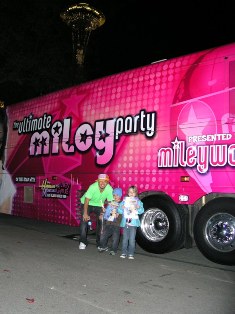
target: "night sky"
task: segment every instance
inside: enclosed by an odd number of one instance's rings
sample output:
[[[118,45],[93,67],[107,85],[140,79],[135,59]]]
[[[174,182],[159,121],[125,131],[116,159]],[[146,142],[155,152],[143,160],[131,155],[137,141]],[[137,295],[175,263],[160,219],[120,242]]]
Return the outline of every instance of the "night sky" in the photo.
[[[85,80],[90,80],[149,64],[157,60],[166,59],[230,43],[235,42],[235,1],[171,1],[148,0],[144,1],[124,0],[98,0],[94,1],[83,1],[102,11],[106,18],[105,24],[92,32],[88,43],[83,74]],[[8,105],[42,95],[77,84],[78,69],[74,64],[72,49],[71,30],[60,18],[60,13],[70,5],[79,2],[62,0],[0,0],[0,99]]]

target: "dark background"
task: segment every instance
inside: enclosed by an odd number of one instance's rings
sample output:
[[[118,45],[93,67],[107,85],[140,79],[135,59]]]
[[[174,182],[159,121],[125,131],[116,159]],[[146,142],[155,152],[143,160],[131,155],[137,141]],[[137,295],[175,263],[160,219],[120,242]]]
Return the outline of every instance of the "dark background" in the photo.
[[[105,24],[91,33],[87,49],[84,68],[84,80],[90,80],[148,64],[161,59],[167,59],[234,42],[235,32],[235,1],[168,1],[148,0],[144,1],[124,0],[98,0],[94,1],[83,1],[102,11],[106,18]],[[7,105],[39,96],[77,84],[77,78],[78,70],[74,64],[72,49],[71,30],[60,18],[60,13],[70,5],[79,2],[62,0],[0,0],[0,98]]]

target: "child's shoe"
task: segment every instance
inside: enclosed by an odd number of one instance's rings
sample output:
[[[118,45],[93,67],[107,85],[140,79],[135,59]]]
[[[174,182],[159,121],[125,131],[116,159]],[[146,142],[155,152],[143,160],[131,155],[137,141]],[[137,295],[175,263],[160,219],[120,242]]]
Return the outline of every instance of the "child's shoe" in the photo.
[[[98,247],[98,251],[101,252],[108,251],[108,247],[104,248],[100,247]]]

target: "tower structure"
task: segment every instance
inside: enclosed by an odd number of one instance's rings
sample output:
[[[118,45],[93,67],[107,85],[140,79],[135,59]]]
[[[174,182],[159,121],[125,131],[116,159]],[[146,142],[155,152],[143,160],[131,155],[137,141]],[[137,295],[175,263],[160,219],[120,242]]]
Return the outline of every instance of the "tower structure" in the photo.
[[[72,30],[72,40],[74,57],[76,62],[78,66],[83,66],[84,64],[86,50],[91,32],[101,26],[105,23],[105,17],[103,13],[92,7],[86,3],[79,3],[70,6],[63,12],[59,15],[62,19]]]

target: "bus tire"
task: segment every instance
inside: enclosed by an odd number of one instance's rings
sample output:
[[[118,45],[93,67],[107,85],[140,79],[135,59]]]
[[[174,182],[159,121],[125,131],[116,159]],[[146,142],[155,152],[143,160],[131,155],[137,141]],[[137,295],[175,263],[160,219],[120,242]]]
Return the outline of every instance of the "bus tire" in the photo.
[[[204,205],[197,215],[194,222],[194,236],[195,242],[197,246],[200,251],[205,257],[213,262],[224,265],[235,265],[235,198],[230,198],[222,197],[213,200]]]
[[[176,206],[172,201],[155,196],[150,196],[142,200],[144,205],[145,212],[140,216],[141,224],[137,229],[136,240],[139,246],[146,251],[157,254],[161,254],[175,250],[182,247],[183,239],[183,219],[181,216],[180,212]]]

